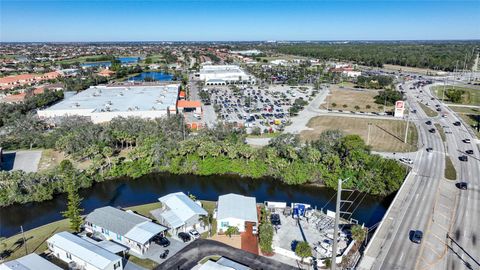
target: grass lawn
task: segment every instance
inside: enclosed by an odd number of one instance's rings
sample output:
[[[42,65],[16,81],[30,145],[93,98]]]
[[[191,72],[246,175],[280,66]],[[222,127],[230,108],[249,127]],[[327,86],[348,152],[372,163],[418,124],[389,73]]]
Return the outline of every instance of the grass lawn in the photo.
[[[45,149],[42,151],[42,155],[39,164],[38,171],[44,171],[51,170],[60,164],[61,161],[65,159],[64,153],[56,151],[52,149]]]
[[[422,109],[426,114],[429,117],[434,117],[438,116],[438,113],[435,111],[431,109],[427,106],[425,104],[419,103],[419,104]]]
[[[480,130],[477,129],[477,126],[480,122],[480,109],[474,108],[463,107],[451,106],[453,107],[449,107],[458,114],[462,119],[464,121],[475,131],[477,138],[480,138]]]
[[[142,259],[131,255],[128,257],[128,261],[132,262],[138,265],[147,269],[153,269],[157,267],[158,265],[159,264],[149,259]]]
[[[92,59],[97,59],[104,56],[105,55],[90,55],[88,56],[83,56],[71,59],[66,60],[62,60],[55,63],[60,64],[71,64],[76,62],[83,63],[88,62],[86,61],[88,58]]]
[[[146,204],[142,205],[129,207],[125,208],[126,209],[134,211],[141,215],[142,215],[151,219],[155,219],[154,218],[150,213],[150,211],[156,209],[161,208],[161,206],[162,206],[160,202],[156,202],[154,203]]]
[[[304,141],[308,141],[315,140],[324,130],[338,129],[348,134],[355,134],[360,135],[365,142],[367,142],[368,124],[371,123],[370,132],[370,144],[373,151],[390,152],[409,152],[417,150],[417,145],[418,135],[414,124],[410,122],[408,141],[406,144],[403,142],[405,134],[406,125],[406,121],[396,120],[370,119],[351,117],[319,116],[310,120],[307,126],[313,129],[300,132],[300,138]]]
[[[445,163],[445,170],[444,174],[446,179],[452,180],[456,180],[456,170],[450,157],[451,156],[446,156]]]
[[[436,95],[438,99],[442,99],[442,97],[444,97],[444,101],[452,103],[447,97],[443,95],[444,89],[448,90],[450,89],[463,90],[464,92],[462,96],[462,101],[456,103],[458,104],[469,105],[480,105],[480,89],[476,89],[465,87],[446,85],[445,87],[443,86],[437,86],[433,87],[433,91],[435,95]]]
[[[445,132],[443,128],[440,124],[436,123],[434,124],[440,135],[442,139],[442,141],[446,142],[444,141],[446,141],[446,136]]]
[[[211,255],[213,256],[208,256],[199,261],[199,264],[203,264],[207,262],[208,260],[217,261],[222,257],[218,255]]]
[[[384,64],[383,67],[385,69],[397,71],[410,72],[414,73],[418,73],[428,75],[434,75],[438,73],[438,71],[426,68],[409,67],[405,66],[395,65],[388,64]]]
[[[374,97],[378,94],[379,90],[356,90],[349,88],[341,88],[337,85],[333,85],[330,89],[330,94],[326,98],[326,102],[319,107],[322,109],[327,109],[327,102],[328,104],[328,109],[340,110],[349,111],[356,111],[355,106],[359,107],[358,111],[369,112],[384,112],[383,105],[375,103]],[[393,110],[393,106],[388,106],[384,108],[387,112]],[[345,108],[344,105],[348,105]],[[369,107],[367,110],[367,105]]]
[[[27,249],[29,253],[35,252],[35,253],[39,254],[43,252],[47,249],[46,240],[56,233],[63,231],[70,231],[68,227],[69,225],[68,220],[60,220],[25,232],[25,237],[26,241]],[[6,250],[11,250],[13,253],[6,260],[12,260],[26,255],[21,233],[11,237],[1,240],[0,247],[0,253]]]

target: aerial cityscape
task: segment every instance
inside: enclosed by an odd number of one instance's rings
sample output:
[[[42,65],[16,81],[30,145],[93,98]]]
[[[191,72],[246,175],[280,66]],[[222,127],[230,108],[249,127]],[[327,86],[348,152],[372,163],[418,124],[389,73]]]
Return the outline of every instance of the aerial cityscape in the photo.
[[[0,270],[272,270],[295,269],[421,270],[480,270],[480,1],[448,0],[437,1],[291,0],[165,0],[109,1],[0,0]]]

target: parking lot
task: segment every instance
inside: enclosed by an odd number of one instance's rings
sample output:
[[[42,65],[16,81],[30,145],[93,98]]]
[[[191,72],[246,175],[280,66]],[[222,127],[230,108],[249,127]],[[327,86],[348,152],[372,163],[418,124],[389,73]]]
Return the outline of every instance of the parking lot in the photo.
[[[6,151],[3,155],[3,160],[2,165],[0,169],[2,170],[11,171],[22,170],[26,172],[36,172],[42,155],[42,151],[22,151],[10,152]]]
[[[213,105],[219,121],[231,123],[238,126],[242,126],[246,127],[248,133],[268,133],[282,130],[289,123],[290,115],[289,110],[297,99],[303,100],[307,102],[313,98],[314,92],[311,87],[297,87],[276,85],[263,88],[256,86],[241,86],[231,85],[229,86],[221,86],[207,87],[206,90],[209,94],[211,103]]]

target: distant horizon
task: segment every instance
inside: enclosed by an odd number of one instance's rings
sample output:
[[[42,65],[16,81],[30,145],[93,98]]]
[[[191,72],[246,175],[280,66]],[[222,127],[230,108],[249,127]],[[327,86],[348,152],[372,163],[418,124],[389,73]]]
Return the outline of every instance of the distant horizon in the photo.
[[[457,39],[372,39],[368,40],[354,39],[325,40],[293,40],[295,39],[289,40],[138,40],[122,41],[116,40],[92,41],[0,41],[0,44],[19,43],[213,43],[217,42],[234,43],[296,43],[294,42],[303,43],[315,43],[338,42],[371,42],[375,43],[384,42],[476,42],[480,42],[480,38],[466,39],[462,39]]]
[[[281,41],[400,41],[449,40],[480,40],[480,26],[477,21],[480,10],[480,1],[448,0],[435,1],[429,0],[403,1],[377,0],[321,0],[317,1],[307,0],[259,0],[184,0],[180,1],[166,0],[159,1],[145,0],[130,1],[90,0],[83,1],[77,0],[63,1],[41,0],[1,0],[0,19],[0,41],[5,42],[51,42],[55,43],[80,42],[189,42],[222,42],[233,41],[240,42],[277,40]]]

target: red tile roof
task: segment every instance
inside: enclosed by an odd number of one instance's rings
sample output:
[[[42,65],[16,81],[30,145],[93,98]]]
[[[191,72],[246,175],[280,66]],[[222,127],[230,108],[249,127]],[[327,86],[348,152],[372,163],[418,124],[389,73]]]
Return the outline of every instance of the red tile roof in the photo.
[[[180,100],[178,101],[177,102],[177,107],[182,108],[197,108],[202,106],[200,105],[202,105],[200,101],[181,100]]]

